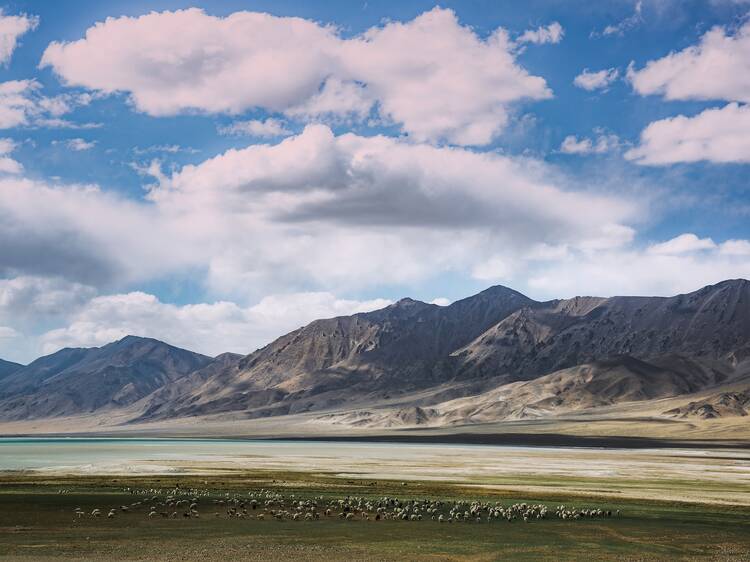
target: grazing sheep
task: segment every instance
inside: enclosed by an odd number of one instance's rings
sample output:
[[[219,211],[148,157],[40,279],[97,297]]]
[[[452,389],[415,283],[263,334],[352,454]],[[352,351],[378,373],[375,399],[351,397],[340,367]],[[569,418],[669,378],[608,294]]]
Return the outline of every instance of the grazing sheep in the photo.
[[[549,507],[542,504],[518,503],[503,505],[499,502],[423,499],[409,499],[385,496],[380,498],[349,496],[336,498],[328,496],[304,497],[268,489],[263,489],[241,493],[225,492],[218,494],[207,489],[189,489],[176,486],[165,489],[152,488],[148,490],[126,489],[126,493],[141,496],[142,500],[105,511],[98,509],[91,511],[91,517],[99,517],[105,514],[112,519],[118,512],[127,513],[141,506],[148,507],[147,517],[160,516],[175,519],[181,512],[185,519],[199,517],[198,508],[199,500],[223,507],[228,518],[265,520],[268,515],[277,521],[310,521],[337,516],[341,520],[379,521],[383,520],[416,522],[427,519],[441,523],[476,523],[497,524],[519,520],[528,523],[554,518],[569,522],[585,519],[607,518],[619,515],[619,511],[599,508],[571,507],[564,505]],[[259,506],[265,509],[254,518],[248,515]],[[74,513],[80,518],[86,514],[78,507]],[[213,517],[220,517],[221,513],[215,512]]]

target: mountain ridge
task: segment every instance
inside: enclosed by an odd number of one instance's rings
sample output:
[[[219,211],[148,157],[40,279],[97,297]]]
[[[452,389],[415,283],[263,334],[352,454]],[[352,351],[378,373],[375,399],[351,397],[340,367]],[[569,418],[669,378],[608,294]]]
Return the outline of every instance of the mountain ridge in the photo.
[[[724,385],[734,384],[743,373],[750,373],[750,281],[737,278],[671,297],[614,296],[606,297],[583,296],[539,302],[501,284],[442,307],[406,297],[382,309],[314,321],[247,355],[225,354],[211,358],[146,338],[130,336],[98,348],[67,348],[39,359],[7,376],[0,387],[0,419],[19,419],[120,411],[132,423],[229,414],[247,419],[305,413],[375,424],[470,423],[553,415],[569,411],[687,396],[713,388],[720,404]],[[338,413],[354,407],[370,414],[337,418]],[[688,417],[700,407],[694,404],[683,412]],[[741,407],[718,409],[730,415]]]
[[[0,411],[5,418],[18,419],[64,415],[74,412],[89,412],[109,407],[127,406],[167,383],[171,382],[209,363],[211,359],[203,355],[178,348],[152,338],[127,336],[103,346],[90,348],[65,348],[36,360],[6,377],[0,387]]]
[[[24,367],[24,365],[10,361],[0,359],[0,381],[19,369]]]

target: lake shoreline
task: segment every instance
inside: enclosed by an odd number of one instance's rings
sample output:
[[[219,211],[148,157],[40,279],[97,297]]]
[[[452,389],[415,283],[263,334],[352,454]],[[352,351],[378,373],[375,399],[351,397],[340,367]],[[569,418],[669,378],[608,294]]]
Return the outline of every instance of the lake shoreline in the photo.
[[[660,448],[675,449],[750,449],[750,441],[716,441],[680,440],[618,436],[605,437],[542,433],[538,434],[520,433],[492,434],[468,433],[453,433],[451,434],[401,434],[338,436],[274,437],[269,439],[281,441],[291,440],[366,443],[391,443],[465,445],[488,445],[549,448],[554,447],[577,448],[644,449]]]
[[[91,432],[69,433],[24,433],[0,435],[0,439],[161,439],[193,441],[202,440],[228,440],[246,442],[290,442],[373,443],[498,446],[551,448],[638,449],[719,449],[750,450],[750,441],[740,440],[684,440],[621,436],[587,436],[547,433],[434,433],[411,430],[407,433],[332,435],[253,435],[211,434],[175,435],[168,432]]]
[[[125,476],[170,475],[213,477],[296,472],[359,482],[387,481],[396,482],[439,482],[461,486],[479,486],[507,492],[515,490],[526,495],[544,495],[552,490],[571,496],[591,496],[750,506],[750,451],[741,449],[699,448],[647,448],[639,449],[502,445],[361,440],[357,441],[310,439],[184,439],[102,437],[37,437],[0,439],[0,470],[18,474],[26,472],[41,480],[69,476],[121,478]]]

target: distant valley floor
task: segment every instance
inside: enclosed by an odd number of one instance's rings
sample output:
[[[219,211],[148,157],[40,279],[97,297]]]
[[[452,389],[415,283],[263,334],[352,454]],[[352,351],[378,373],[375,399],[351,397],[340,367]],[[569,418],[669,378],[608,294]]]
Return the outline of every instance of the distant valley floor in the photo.
[[[746,417],[715,419],[677,419],[656,415],[649,408],[649,404],[635,403],[623,407],[577,412],[563,416],[444,426],[436,425],[396,425],[389,427],[354,426],[330,421],[342,416],[352,415],[360,410],[302,414],[256,419],[247,419],[225,415],[184,418],[137,424],[126,423],[126,416],[95,415],[7,422],[0,422],[0,436],[91,436],[307,439],[420,442],[544,446],[568,446],[630,448],[669,447],[717,447],[750,448],[750,420]],[[661,409],[665,404],[659,404],[654,408]]]

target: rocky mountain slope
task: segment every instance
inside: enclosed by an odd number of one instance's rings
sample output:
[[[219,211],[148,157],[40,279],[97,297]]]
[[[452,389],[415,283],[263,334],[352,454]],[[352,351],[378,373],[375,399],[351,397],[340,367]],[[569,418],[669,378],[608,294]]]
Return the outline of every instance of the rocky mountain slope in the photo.
[[[88,413],[104,409],[113,409],[127,406],[163,387],[210,363],[211,358],[175,347],[153,339],[129,336],[99,348],[67,348],[39,359],[5,377],[0,386],[0,415],[5,419],[26,419]]]
[[[679,353],[703,359],[719,359],[730,364],[736,364],[750,357],[750,281],[736,280],[709,286],[692,293],[668,298],[638,297],[615,297],[607,299],[578,298],[553,302],[545,306],[523,308],[509,316],[466,346],[452,354],[460,360],[460,373],[465,376],[503,376],[511,380],[524,380],[561,369],[608,358],[627,355],[642,358]]]
[[[710,419],[734,416],[747,416],[750,409],[750,387],[747,391],[741,392],[723,392],[698,401],[690,402],[684,406],[665,411],[665,415],[683,418],[691,418]]]
[[[453,378],[453,369],[450,351],[460,348],[517,309],[539,305],[520,293],[504,287],[494,287],[444,308],[406,298],[378,311],[315,321],[278,339],[267,346],[243,358],[162,408],[150,409],[142,419],[160,419],[168,410],[170,417],[242,410],[251,416],[279,415],[339,406],[352,400],[375,401],[387,399],[437,385]]]
[[[8,377],[0,387],[0,416],[9,419],[63,415],[126,407],[131,421],[144,422],[196,416],[228,415],[247,419],[310,412],[322,420],[353,425],[386,425],[455,424],[556,415],[583,409],[607,408],[617,404],[658,400],[712,390],[719,395],[726,386],[742,393],[735,383],[750,372],[750,281],[732,280],[674,297],[583,297],[539,303],[505,287],[494,287],[445,307],[405,299],[378,311],[315,321],[246,356],[227,354],[212,359],[149,340],[130,338],[94,350],[68,349],[38,360]]]
[[[0,380],[1,380],[16,371],[23,367],[23,365],[16,363],[0,359]]]
[[[514,381],[524,381],[580,366],[577,376],[594,376],[592,406],[617,400],[646,399],[667,394],[665,385],[671,384],[671,394],[685,393],[727,381],[736,366],[750,357],[750,282],[738,279],[670,298],[636,297],[593,298],[585,297],[539,303],[505,287],[496,287],[443,308],[407,299],[375,312],[314,322],[239,360],[164,408],[153,408],[143,419],[179,416],[238,411],[252,418],[344,407],[354,404],[397,403],[420,407],[479,393]],[[598,386],[603,378],[621,380],[623,386],[631,389],[610,397]],[[443,389],[422,398],[414,397],[431,388]],[[605,367],[613,359],[621,363],[619,370]],[[662,374],[648,378],[656,369]],[[579,392],[589,392],[578,384]]]
[[[520,420],[562,415],[634,402],[643,402],[690,395],[705,389],[716,388],[735,380],[737,373],[734,368],[721,362],[698,360],[679,355],[665,355],[646,361],[629,356],[623,356],[570,367],[535,379],[502,384],[488,391],[465,397],[425,405],[386,406],[375,408],[360,408],[348,411],[321,415],[318,419],[327,423],[365,427],[399,427],[411,425],[461,425],[469,423],[488,423],[500,420]],[[689,417],[694,415],[698,403],[691,403],[688,407],[664,412],[669,417]]]
[[[643,401],[691,394],[705,388],[721,384],[728,378],[730,369],[723,370],[677,355],[667,355],[646,361],[629,356],[623,356],[570,367],[532,380],[507,384],[482,395],[447,402],[439,405],[440,411],[452,422],[463,420],[483,421],[499,419],[518,419],[543,416],[556,412],[570,411],[607,406],[624,402]]]

